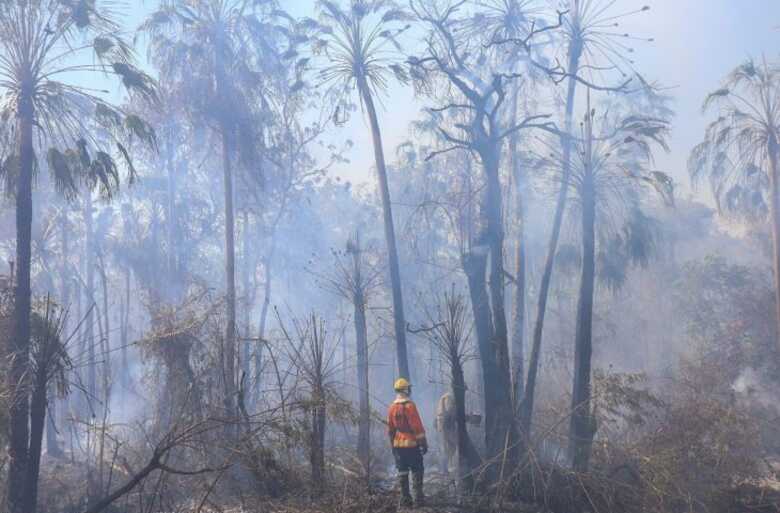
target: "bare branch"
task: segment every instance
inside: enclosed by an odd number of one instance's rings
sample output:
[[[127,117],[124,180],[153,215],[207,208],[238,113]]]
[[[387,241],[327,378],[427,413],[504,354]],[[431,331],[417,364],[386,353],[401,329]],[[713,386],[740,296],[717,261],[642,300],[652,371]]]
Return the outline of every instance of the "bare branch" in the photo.
[[[540,29],[536,30],[536,21],[532,22],[531,29],[525,38],[506,38],[494,40],[484,45],[485,48],[509,43],[513,43],[522,46],[529,54],[531,50],[530,44],[531,40],[540,34],[550,31],[557,30],[563,26],[563,18],[569,11],[568,9],[564,11],[557,10],[558,20],[555,25],[550,25]]]
[[[448,153],[457,150],[461,149],[469,151],[471,149],[467,146],[463,145],[456,145],[441,150],[437,150],[430,153],[425,157],[425,161],[429,161],[439,155]]]

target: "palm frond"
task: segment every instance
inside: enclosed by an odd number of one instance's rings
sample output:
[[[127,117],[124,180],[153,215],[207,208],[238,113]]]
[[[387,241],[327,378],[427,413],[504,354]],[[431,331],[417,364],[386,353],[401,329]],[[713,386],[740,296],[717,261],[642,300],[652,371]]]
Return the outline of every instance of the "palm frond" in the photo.
[[[76,183],[73,178],[73,172],[69,163],[67,156],[55,148],[50,148],[47,153],[47,162],[53,177],[56,189],[68,199],[72,199],[78,193],[78,188]]]

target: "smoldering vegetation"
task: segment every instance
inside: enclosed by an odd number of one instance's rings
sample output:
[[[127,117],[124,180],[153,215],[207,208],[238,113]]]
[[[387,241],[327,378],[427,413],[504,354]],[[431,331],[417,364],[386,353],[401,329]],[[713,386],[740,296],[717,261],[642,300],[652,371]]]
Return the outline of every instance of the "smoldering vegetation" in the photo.
[[[320,0],[302,11],[275,0],[161,0],[141,7],[100,0],[21,0],[0,3],[0,168],[3,180],[0,250],[7,265],[0,280],[2,510],[10,513],[396,511],[393,460],[384,425],[395,377],[409,378],[431,442],[426,464],[428,511],[676,512],[775,512],[780,508],[780,340],[780,215],[777,202],[780,119],[780,67],[770,57],[738,63],[703,102],[709,124],[685,169],[659,169],[655,158],[668,150],[675,123],[673,94],[660,77],[646,77],[633,49],[652,46],[654,35],[624,30],[652,8],[629,0]],[[400,90],[411,89],[422,109],[408,127],[408,141],[390,148],[386,132]],[[344,125],[366,130],[370,147],[354,147]],[[371,168],[357,168],[354,155],[371,155]],[[127,26],[130,13],[144,12],[140,26]]]

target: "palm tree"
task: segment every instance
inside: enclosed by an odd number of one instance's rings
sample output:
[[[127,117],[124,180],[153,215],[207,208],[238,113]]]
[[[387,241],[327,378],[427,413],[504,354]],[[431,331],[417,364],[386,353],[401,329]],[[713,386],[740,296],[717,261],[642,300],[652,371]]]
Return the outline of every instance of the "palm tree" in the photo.
[[[224,191],[225,243],[226,321],[223,358],[224,402],[228,416],[236,416],[237,379],[235,251],[234,180],[234,163],[239,156],[246,165],[254,165],[257,160],[253,152],[256,140],[255,123],[257,84],[265,76],[251,65],[268,66],[275,64],[273,43],[269,41],[271,31],[264,22],[265,11],[260,11],[252,0],[163,0],[159,9],[150,15],[140,30],[150,36],[150,56],[162,74],[178,87],[180,95],[187,98],[188,108],[194,119],[211,128],[220,140]]]
[[[643,264],[647,263],[654,239],[650,220],[641,210],[641,192],[646,185],[660,191],[666,200],[672,195],[672,182],[663,172],[647,170],[652,161],[652,146],[657,145],[668,151],[666,143],[669,127],[666,119],[631,114],[618,118],[610,111],[597,121],[595,109],[591,110],[588,96],[588,110],[582,125],[582,136],[572,141],[570,154],[565,148],[552,150],[555,156],[553,169],[569,182],[560,186],[570,188],[575,192],[575,206],[581,222],[581,275],[578,298],[575,339],[575,356],[570,433],[570,453],[574,470],[587,471],[592,440],[595,433],[595,424],[590,410],[591,386],[592,327],[597,263],[606,268],[606,263],[622,262],[626,266],[631,260]],[[568,172],[561,164],[570,157]],[[621,258],[616,253],[625,254],[627,258]]]
[[[380,196],[382,203],[391,282],[398,370],[399,376],[409,378],[409,369],[406,340],[406,328],[400,271],[385,159],[379,122],[373,97],[386,90],[391,76],[395,76],[402,83],[406,83],[406,75],[386,45],[391,45],[395,50],[400,49],[396,37],[407,28],[403,23],[408,20],[408,15],[391,0],[351,0],[349,8],[345,10],[332,1],[322,0],[320,4],[320,22],[322,26],[319,43],[315,49],[324,53],[329,63],[320,72],[323,82],[332,84],[333,92],[347,94],[357,89],[361,104],[367,114],[371,130]]]
[[[0,9],[0,119],[4,120],[0,135],[2,171],[9,192],[16,196],[16,277],[14,325],[10,350],[13,362],[8,376],[14,386],[14,396],[10,409],[11,424],[10,431],[8,509],[11,513],[35,511],[35,497],[26,486],[29,452],[29,414],[24,383],[29,361],[31,300],[30,274],[33,178],[37,169],[44,167],[40,157],[46,156],[49,170],[58,189],[70,197],[75,194],[83,176],[69,165],[64,153],[68,150],[84,155],[92,151],[95,163],[85,171],[108,182],[118,171],[118,158],[130,165],[129,154],[117,137],[129,134],[151,142],[153,135],[139,118],[127,114],[99,95],[103,92],[84,86],[84,77],[94,79],[97,73],[118,79],[129,89],[136,91],[148,99],[154,96],[152,80],[132,66],[132,53],[109,9],[94,1],[27,0],[22,2],[3,2]],[[110,137],[98,142],[92,120],[96,120]]]
[[[717,109],[718,118],[707,127],[703,142],[694,148],[688,163],[689,172],[694,183],[708,176],[719,209],[764,218],[769,217],[773,241],[773,264],[778,330],[778,342],[780,346],[780,207],[778,203],[780,172],[777,161],[780,157],[780,67],[765,61],[758,65],[751,59],[733,70],[725,79],[721,88],[709,95],[704,104],[704,110]]]
[[[370,435],[370,424],[369,353],[367,318],[366,312],[371,294],[379,284],[381,273],[373,261],[367,248],[363,247],[359,228],[347,241],[345,251],[341,252],[333,251],[335,270],[331,273],[320,276],[323,288],[351,302],[354,309],[354,323],[356,346],[356,377],[358,400],[358,429],[357,454],[366,476],[367,482],[370,482],[370,456],[371,452]]]
[[[530,432],[546,310],[561,228],[566,208],[571,160],[573,115],[578,85],[585,85],[592,89],[610,90],[622,90],[629,82],[614,86],[597,86],[595,82],[611,75],[629,76],[633,69],[633,62],[625,55],[633,50],[626,45],[626,41],[652,41],[652,39],[640,39],[616,31],[621,18],[650,10],[648,6],[628,12],[615,12],[616,0],[564,0],[568,9],[563,19],[565,56],[561,59],[567,64],[562,74],[567,83],[564,110],[564,125],[559,144],[562,149],[562,158],[560,162],[563,172],[560,189],[557,196],[556,205],[539,291],[528,372],[520,414],[521,431],[526,434]]]

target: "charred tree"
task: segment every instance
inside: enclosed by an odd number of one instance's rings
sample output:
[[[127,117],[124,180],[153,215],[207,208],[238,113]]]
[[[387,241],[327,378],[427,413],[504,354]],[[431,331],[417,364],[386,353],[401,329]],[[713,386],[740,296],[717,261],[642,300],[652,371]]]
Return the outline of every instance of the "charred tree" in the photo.
[[[582,265],[576,317],[574,374],[571,407],[569,451],[573,470],[584,473],[588,468],[593,438],[596,431],[591,409],[591,374],[593,310],[595,289],[596,257],[595,227],[596,223],[596,190],[593,166],[593,126],[592,113],[588,112],[585,123],[583,170],[580,182],[581,214],[581,237]]]
[[[34,510],[35,506],[27,492],[26,479],[29,461],[29,406],[28,397],[29,385],[28,372],[30,349],[31,289],[30,277],[31,263],[31,238],[33,210],[32,205],[32,186],[34,171],[33,129],[35,116],[33,77],[28,72],[22,81],[22,86],[18,99],[18,147],[19,163],[15,193],[16,203],[16,254],[14,288],[14,314],[13,333],[10,351],[11,362],[7,377],[11,395],[9,411],[9,476],[7,504],[10,513],[26,513]]]
[[[446,424],[450,420],[454,421],[457,442],[458,484],[462,494],[474,488],[474,471],[482,462],[480,457],[470,438],[467,427],[468,419],[466,412],[466,385],[463,366],[466,361],[473,356],[470,341],[472,329],[468,320],[468,309],[465,298],[457,292],[454,287],[441,295],[439,304],[435,312],[428,312],[428,325],[411,332],[422,334],[449,365],[450,383],[450,392],[454,405],[454,419],[440,419]],[[436,413],[447,415],[447,411]],[[439,427],[447,430],[447,425]]]
[[[370,440],[370,432],[371,428],[370,419],[369,370],[368,337],[366,311],[367,297],[367,283],[359,233],[356,233],[353,241],[347,246],[347,251],[352,255],[352,263],[351,292],[354,311],[354,322],[356,346],[358,397],[358,431],[357,454],[367,476],[369,476],[371,447]]]

